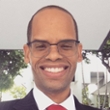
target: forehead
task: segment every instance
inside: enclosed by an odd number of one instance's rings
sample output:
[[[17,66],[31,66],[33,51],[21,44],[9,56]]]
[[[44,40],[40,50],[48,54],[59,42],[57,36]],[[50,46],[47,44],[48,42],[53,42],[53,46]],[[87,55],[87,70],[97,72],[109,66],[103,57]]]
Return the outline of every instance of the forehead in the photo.
[[[74,23],[72,17],[66,12],[62,10],[55,8],[48,8],[46,9],[45,9],[36,14],[34,18],[33,17],[32,26],[32,39],[47,40],[50,42],[56,42],[60,40],[69,39],[76,39],[76,35]]]

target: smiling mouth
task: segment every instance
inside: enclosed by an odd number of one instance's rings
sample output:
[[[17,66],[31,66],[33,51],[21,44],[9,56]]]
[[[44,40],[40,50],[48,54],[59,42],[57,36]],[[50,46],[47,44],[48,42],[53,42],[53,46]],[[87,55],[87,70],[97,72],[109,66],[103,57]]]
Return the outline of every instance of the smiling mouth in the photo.
[[[67,66],[63,67],[41,67],[42,70],[53,73],[58,73],[63,71],[67,69],[69,67]]]

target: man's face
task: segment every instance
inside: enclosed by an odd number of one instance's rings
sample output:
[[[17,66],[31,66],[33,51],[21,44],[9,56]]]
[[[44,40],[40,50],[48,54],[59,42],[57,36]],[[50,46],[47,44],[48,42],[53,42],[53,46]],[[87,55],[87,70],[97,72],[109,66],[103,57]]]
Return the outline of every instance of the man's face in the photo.
[[[51,46],[51,50],[49,54],[47,56],[39,58],[37,58],[32,55],[30,50],[28,46],[26,45],[24,46],[25,56],[25,61],[30,63],[33,73],[35,83],[38,88],[45,93],[50,92],[60,92],[69,90],[70,83],[72,80],[76,69],[77,63],[77,62],[82,60],[81,51],[82,47],[81,44],[78,44],[77,46],[77,50],[74,56],[68,57],[62,56],[62,55],[58,53],[57,46],[53,45]],[[70,15],[60,10],[56,9],[46,9],[40,12],[34,17],[32,25],[32,30],[31,41],[38,40],[44,40],[52,44],[58,43],[58,42],[62,40],[69,39],[76,40],[76,36],[74,24],[72,19]]]

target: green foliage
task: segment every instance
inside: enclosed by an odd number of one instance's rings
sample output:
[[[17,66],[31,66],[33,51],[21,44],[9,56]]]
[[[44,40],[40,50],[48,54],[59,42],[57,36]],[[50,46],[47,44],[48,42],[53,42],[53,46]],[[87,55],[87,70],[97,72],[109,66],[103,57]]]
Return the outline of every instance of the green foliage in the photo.
[[[88,97],[89,93],[87,85],[86,87],[82,89],[82,102],[84,105],[88,105],[92,102],[91,101]]]
[[[110,49],[110,39],[108,39],[106,43],[106,46],[105,44],[103,48],[106,49]]]
[[[83,50],[82,54],[83,60],[86,62],[84,63],[90,64],[90,59],[86,56],[89,54],[93,54],[94,51],[90,50]]]
[[[14,79],[10,76],[12,75],[6,74],[0,74],[0,91],[2,92],[6,90],[7,89],[11,88],[14,83],[13,80]]]
[[[1,92],[6,90],[12,87],[13,85],[13,79],[18,75],[20,75],[20,70],[27,67],[28,66],[24,63],[24,59],[22,50],[0,50],[0,90]]]
[[[14,97],[12,98],[19,99],[20,99],[24,97],[25,95],[26,97],[26,91],[25,87],[21,86],[13,86],[10,91],[10,94]]]
[[[103,106],[104,100],[105,96],[106,98],[105,104],[104,108],[109,107],[109,97],[104,95],[99,95],[100,101],[100,105]],[[98,95],[96,98],[97,102],[97,106],[98,104]]]

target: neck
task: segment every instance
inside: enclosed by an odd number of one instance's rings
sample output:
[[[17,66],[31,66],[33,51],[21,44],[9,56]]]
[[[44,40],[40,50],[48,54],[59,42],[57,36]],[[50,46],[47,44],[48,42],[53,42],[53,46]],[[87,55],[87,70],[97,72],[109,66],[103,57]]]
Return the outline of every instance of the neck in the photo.
[[[68,88],[68,89],[64,91],[59,91],[61,92],[57,91],[59,92],[55,91],[53,92],[43,93],[45,94],[54,102],[58,104],[61,103],[69,97],[70,93],[70,88]]]

